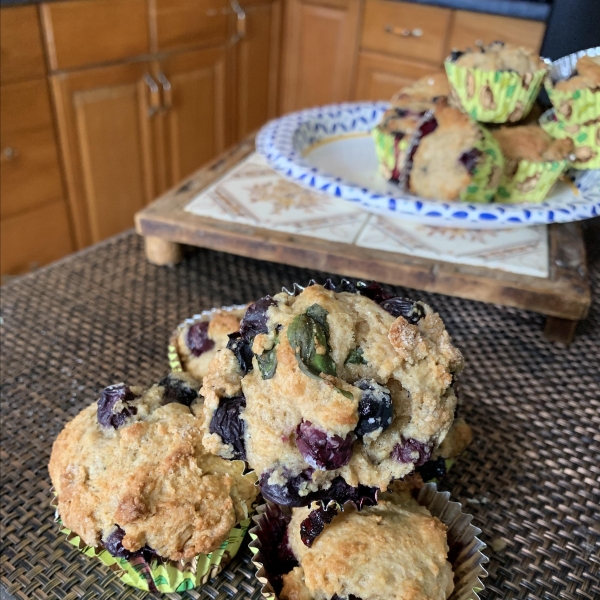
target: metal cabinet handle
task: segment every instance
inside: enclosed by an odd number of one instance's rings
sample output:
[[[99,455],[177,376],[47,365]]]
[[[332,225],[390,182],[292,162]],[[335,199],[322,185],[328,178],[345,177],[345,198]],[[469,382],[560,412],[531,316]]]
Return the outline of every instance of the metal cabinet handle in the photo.
[[[18,153],[17,152],[14,148],[8,146],[4,148],[3,149],[1,155],[2,161],[5,162],[12,160],[17,157]]]
[[[172,87],[170,82],[163,72],[158,72],[157,79],[161,86],[162,90],[162,104],[161,111],[166,111],[172,108]]]
[[[243,38],[246,34],[246,16],[245,12],[240,5],[237,0],[230,0],[230,4],[232,9],[236,14],[237,19],[236,24],[236,35],[232,38],[232,43],[236,43]]]
[[[384,27],[386,32],[396,36],[405,37],[422,37],[424,34],[423,30],[419,28],[412,29],[412,30],[404,28],[398,27],[389,24]]]
[[[159,111],[161,106],[160,91],[157,83],[149,73],[144,74],[144,82],[148,88],[149,92],[149,99],[148,116],[151,117]]]

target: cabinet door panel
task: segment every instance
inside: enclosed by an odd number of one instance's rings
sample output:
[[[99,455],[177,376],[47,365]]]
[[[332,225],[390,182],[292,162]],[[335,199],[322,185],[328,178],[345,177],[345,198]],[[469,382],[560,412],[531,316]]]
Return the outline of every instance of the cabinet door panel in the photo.
[[[211,48],[172,56],[161,63],[161,68],[171,87],[171,106],[165,113],[165,133],[170,185],[174,185],[223,151],[230,142],[232,132],[230,123],[233,115],[233,107],[229,64],[230,58],[225,48]]]
[[[348,0],[346,9],[311,4],[303,0],[291,0],[287,6],[287,13],[283,40],[287,40],[284,62],[282,96],[282,112],[287,112],[310,106],[344,101],[350,99],[357,44],[360,0]]]
[[[1,120],[0,144],[1,148],[0,163],[0,180],[1,214],[3,218],[31,209],[32,207],[56,201],[64,198],[53,126],[47,82],[44,78],[1,86],[0,106]]]
[[[0,51],[2,58],[2,67],[0,71],[0,82],[4,84],[10,82],[28,79],[45,75],[45,63],[43,51],[41,34],[36,5],[18,7],[2,7],[0,21]]]
[[[52,81],[55,94],[67,181],[79,247],[96,242],[132,226],[134,213],[151,200],[154,194],[151,151],[152,121],[149,110],[143,78],[149,65],[138,63],[63,75],[53,76]]]
[[[280,0],[268,4],[247,6],[242,4],[246,14],[246,36],[240,40],[237,49],[237,60],[236,64],[237,74],[238,115],[237,138],[241,139],[277,115],[277,92],[280,44],[280,27],[281,7]]]
[[[388,100],[399,90],[420,78],[437,72],[442,69],[429,65],[362,51],[359,57],[356,87],[354,99],[359,100]]]
[[[24,213],[3,219],[0,224],[0,273],[13,275],[29,271],[58,259],[73,251],[73,245],[65,201],[61,200]]]

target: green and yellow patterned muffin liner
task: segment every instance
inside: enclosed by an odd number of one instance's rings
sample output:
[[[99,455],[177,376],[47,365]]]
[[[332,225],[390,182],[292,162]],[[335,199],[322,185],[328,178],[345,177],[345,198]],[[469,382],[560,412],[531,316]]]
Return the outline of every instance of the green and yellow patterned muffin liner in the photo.
[[[510,71],[485,71],[480,69],[460,66],[448,59],[445,63],[446,72],[453,92],[452,100],[459,103],[463,110],[469,114],[474,120],[487,123],[496,123],[517,122],[527,116],[534,103],[547,71],[543,69],[536,72],[523,75]]]
[[[546,77],[544,85],[549,97],[555,109],[556,118],[560,121],[566,124],[583,124],[600,118],[600,92],[595,92],[589,89],[584,89],[571,91],[557,90],[549,77]]]
[[[474,170],[471,183],[460,193],[460,201],[478,203],[489,203],[493,201],[502,177],[504,166],[504,157],[497,142],[491,133],[481,127],[480,129],[483,135],[479,141],[473,146],[482,152],[482,157],[478,162],[477,166]]]
[[[544,200],[553,186],[567,168],[568,164],[567,160],[559,161],[537,162],[525,160],[518,161],[507,161],[507,165],[498,190],[496,200],[501,203],[511,204],[516,203],[538,203]]]
[[[555,110],[551,110],[544,113],[540,118],[539,122],[541,127],[552,137],[556,139],[563,139],[567,138],[571,139],[574,145],[573,155],[574,159],[569,165],[576,169],[596,169],[600,168],[600,116],[594,121],[585,124],[569,123],[559,120],[556,115]]]
[[[404,165],[408,148],[410,144],[410,136],[405,136],[401,138],[397,135],[385,131],[379,127],[375,127],[371,132],[372,138],[375,144],[375,148],[379,164],[380,171],[383,177],[387,180],[400,180],[402,173],[402,169]]]
[[[210,554],[199,554],[190,560],[175,561],[156,557],[148,561],[141,556],[128,559],[114,557],[101,545],[97,547],[87,545],[76,533],[64,526],[58,513],[58,503],[56,495],[50,503],[56,510],[55,521],[59,523],[60,532],[66,535],[67,541],[89,557],[96,557],[113,572],[125,584],[145,591],[166,593],[186,591],[201,586],[219,574],[236,555],[251,524],[251,518],[255,511],[255,506],[251,508],[247,517],[231,529],[226,540]],[[240,463],[240,475],[245,470],[245,464],[241,461],[235,461]],[[254,476],[254,472],[249,472],[243,476]]]

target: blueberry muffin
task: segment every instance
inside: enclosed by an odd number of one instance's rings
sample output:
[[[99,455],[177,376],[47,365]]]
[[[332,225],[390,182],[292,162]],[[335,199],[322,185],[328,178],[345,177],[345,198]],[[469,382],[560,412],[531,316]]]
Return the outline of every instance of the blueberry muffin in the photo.
[[[411,162],[408,166],[408,188],[414,194],[426,198],[454,201],[463,200],[475,202],[491,202],[499,185],[504,161],[496,141],[480,126],[466,114],[459,110],[442,103],[436,107],[430,120],[421,125],[420,139],[413,147]]]
[[[311,284],[297,295],[286,293],[264,298],[250,306],[240,326],[242,346],[218,351],[203,382],[205,447],[224,458],[245,458],[260,478],[263,496],[280,504],[293,505],[305,504],[327,490],[356,490],[358,486],[385,489],[393,478],[401,478],[429,460],[452,426],[456,400],[452,384],[463,363],[461,354],[453,345],[441,319],[427,304],[393,296],[376,284],[354,284],[344,281],[339,287]]]
[[[480,46],[473,50],[454,51],[444,63],[452,91],[453,104],[459,105],[473,118],[479,121],[497,123],[516,122],[526,117],[531,109],[548,69],[546,63],[532,50],[499,42],[495,42],[488,45]]]
[[[499,187],[498,194],[499,199],[509,202],[540,202],[544,200],[553,186],[568,166],[568,160],[574,150],[573,142],[569,139],[553,139],[538,125],[509,127],[500,128],[492,133],[498,142],[505,157],[505,166],[502,180]]]
[[[445,73],[438,73],[421,79],[409,86],[403,88],[392,98],[390,108],[384,112],[380,124],[372,131],[380,166],[380,171],[385,179],[397,182],[401,180],[403,167],[406,161],[411,138],[418,129],[421,121],[428,111],[432,109],[439,100],[446,98],[449,92],[449,85]]]
[[[517,73],[522,76],[546,69],[546,64],[533,50],[497,41],[487,45],[481,45],[473,50],[469,49],[465,51],[452,51],[451,60],[460,66],[488,71],[507,71]]]
[[[287,550],[298,565],[282,576],[282,589],[278,596],[279,600],[324,600],[345,598],[367,600],[447,600],[454,588],[452,567],[448,559],[447,527],[407,494],[383,494],[376,506],[365,507],[360,511],[350,504],[346,504],[343,511],[332,505],[325,509],[316,503],[309,508],[294,508],[287,530]]]
[[[198,394],[199,384],[188,374],[171,374],[148,390],[119,384],[106,388],[99,399],[67,424],[54,443],[48,470],[57,496],[59,513],[64,525],[79,535],[86,544],[94,547],[103,546],[115,557],[130,558],[147,552],[169,560],[182,560],[215,550],[227,539],[229,531],[247,516],[257,493],[254,475],[242,476],[243,465],[220,459],[203,448],[200,421],[193,412],[200,409]]]
[[[600,93],[600,55],[594,57],[586,55],[578,59],[576,65],[576,69],[572,75],[567,79],[559,81],[554,86],[556,90],[563,91],[573,91],[587,89]]]
[[[228,335],[238,330],[240,321],[246,309],[242,309],[216,310],[193,322],[186,322],[179,327],[177,335],[172,341],[184,371],[201,381],[206,374],[208,365],[220,349],[225,348],[230,341]]]

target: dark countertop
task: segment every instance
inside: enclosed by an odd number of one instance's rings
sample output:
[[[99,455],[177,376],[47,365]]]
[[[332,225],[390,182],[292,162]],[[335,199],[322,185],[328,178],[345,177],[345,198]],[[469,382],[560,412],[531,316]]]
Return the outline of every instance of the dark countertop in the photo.
[[[1,427],[2,469],[0,473],[2,548],[0,598],[48,600],[83,599],[159,600],[159,596],[126,588],[113,573],[66,542],[58,532],[49,503],[50,489],[47,467],[52,442],[65,423],[96,398],[105,385],[119,381],[143,385],[160,379],[168,369],[167,342],[175,326],[186,318],[207,308],[248,302],[296,282],[323,281],[328,274],[196,248],[176,267],[155,267],[145,260],[142,239],[129,231],[2,287]],[[594,554],[600,545],[598,459],[600,452],[598,431],[600,408],[598,361],[600,354],[600,249],[595,228],[588,235],[589,263],[593,300],[588,318],[580,324],[574,342],[567,348],[543,339],[543,316],[531,312],[397,287],[395,293],[423,300],[440,312],[456,345],[463,353],[466,365],[457,382],[462,416],[473,427],[474,441],[440,485],[473,516],[490,559],[482,600],[582,600],[600,597],[600,564]],[[177,596],[181,600],[260,599],[260,590],[245,545],[226,570],[203,589]]]
[[[400,0],[402,1],[434,6],[444,7],[463,10],[543,21],[546,20],[550,11],[550,5],[545,3],[522,0]],[[59,0],[0,0],[0,6],[12,6],[41,3],[43,1],[61,1]]]

